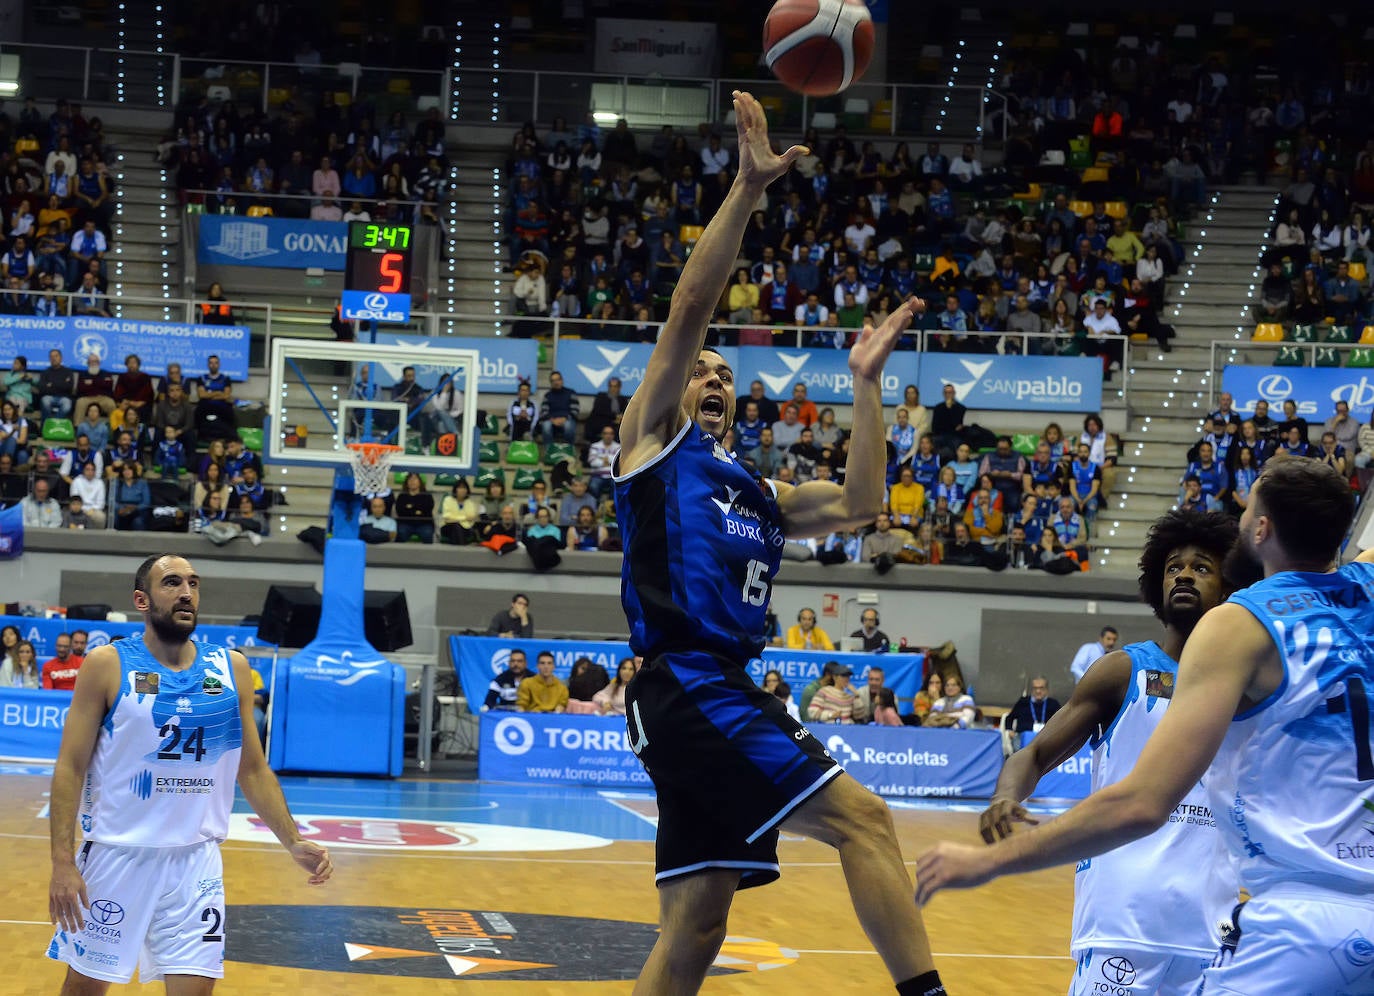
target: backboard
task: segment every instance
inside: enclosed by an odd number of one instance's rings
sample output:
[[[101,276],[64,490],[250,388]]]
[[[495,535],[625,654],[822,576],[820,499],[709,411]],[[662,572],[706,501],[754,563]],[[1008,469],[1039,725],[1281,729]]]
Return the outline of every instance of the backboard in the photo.
[[[265,462],[305,466],[348,467],[350,460],[349,443],[370,442],[391,444],[403,448],[392,461],[393,469],[432,473],[470,474],[477,465],[477,414],[479,355],[475,350],[411,344],[403,346],[282,338],[272,340],[268,408],[270,420],[264,439]]]

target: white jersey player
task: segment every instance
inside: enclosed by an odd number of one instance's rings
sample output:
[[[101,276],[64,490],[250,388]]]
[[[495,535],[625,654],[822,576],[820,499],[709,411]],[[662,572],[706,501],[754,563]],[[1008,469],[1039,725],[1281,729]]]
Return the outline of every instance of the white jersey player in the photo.
[[[1033,870],[1102,853],[1160,827],[1204,772],[1219,827],[1249,901],[1241,908],[1235,932],[1203,975],[1202,994],[1374,995],[1374,853],[1369,846],[1374,785],[1369,705],[1374,682],[1374,549],[1339,569],[1333,565],[1355,514],[1349,482],[1324,462],[1289,457],[1268,462],[1243,513],[1232,567],[1262,567],[1263,579],[1206,615],[1184,647],[1174,699],[1129,776],[1093,795],[1053,822],[981,849],[943,843],[918,861],[918,898],[926,902],[939,888],[977,885],[1003,873]]]
[[[135,576],[133,602],[145,619],[144,633],[92,651],[85,659],[68,716],[51,788],[52,875],[49,912],[57,928],[47,956],[69,964],[63,994],[100,994],[112,983],[128,983],[137,967],[143,983],[163,979],[172,996],[209,993],[224,970],[225,904],[219,843],[226,837],[235,783],[315,885],[326,881],[333,871],[326,850],[301,838],[256,737],[252,735],[252,677],[245,657],[226,648],[191,642],[199,607],[200,579],[185,558],[168,555],[146,559]],[[84,839],[78,854],[73,838],[78,816]]]
[[[1140,593],[1166,628],[1159,642],[1135,643],[1101,657],[1088,669],[1070,698],[1028,745],[1005,763],[992,803],[981,818],[981,831],[988,844],[1011,833],[1015,822],[1033,822],[1021,805],[1044,774],[1088,744],[1092,744],[1092,790],[1096,792],[1127,777],[1172,700],[1180,653],[1198,621],[1227,596],[1220,568],[1238,533],[1234,521],[1224,514],[1175,510],[1153,525],[1140,558]],[[1190,996],[1218,950],[1217,923],[1230,915],[1238,897],[1234,877],[1218,858],[1220,840],[1203,785],[1194,785],[1161,828],[1144,838],[1078,863],[1071,949],[1078,963],[1070,991],[1075,996],[1105,992]]]

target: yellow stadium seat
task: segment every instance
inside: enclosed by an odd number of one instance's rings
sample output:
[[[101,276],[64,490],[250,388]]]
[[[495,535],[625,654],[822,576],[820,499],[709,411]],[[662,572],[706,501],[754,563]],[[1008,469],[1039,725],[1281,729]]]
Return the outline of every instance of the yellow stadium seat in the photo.
[[[681,225],[679,233],[679,240],[684,244],[694,244],[700,238],[704,231],[704,226],[692,225]]]
[[[395,95],[407,95],[411,93],[411,80],[404,78],[393,78],[388,81],[387,88],[388,94]]]
[[[1359,345],[1374,345],[1374,325],[1368,325],[1363,328],[1361,336],[1359,340]]]
[[[1256,328],[1252,336],[1252,342],[1269,342],[1276,343],[1284,341],[1284,329],[1281,323],[1261,323]]]
[[[1086,183],[1107,181],[1109,177],[1109,172],[1107,168],[1099,166],[1093,166],[1083,170],[1082,175],[1082,182]]]
[[[1013,193],[1012,198],[1015,200],[1022,200],[1038,202],[1042,199],[1043,193],[1043,189],[1041,184],[1032,182],[1028,186],[1027,190]]]
[[[1110,201],[1105,204],[1106,215],[1114,219],[1123,219],[1127,217],[1128,213],[1128,206],[1126,202],[1122,201]]]
[[[1081,218],[1090,217],[1093,212],[1093,207],[1092,203],[1088,201],[1075,200],[1069,202],[1069,208],[1072,213]]]
[[[1353,261],[1348,264],[1349,276],[1357,282],[1363,283],[1367,279],[1368,273],[1366,264],[1363,262]]]
[[[246,215],[251,218],[269,216],[273,216],[273,211],[271,207],[266,205],[252,205],[247,210]]]

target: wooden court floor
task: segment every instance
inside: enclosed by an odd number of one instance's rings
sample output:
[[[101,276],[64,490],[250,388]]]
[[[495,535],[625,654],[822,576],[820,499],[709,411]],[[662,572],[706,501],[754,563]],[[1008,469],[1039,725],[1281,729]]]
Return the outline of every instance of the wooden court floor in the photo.
[[[640,838],[573,850],[534,848],[474,853],[333,848],[335,879],[323,888],[309,888],[279,847],[231,840],[224,845],[225,884],[229,902],[230,955],[218,993],[258,996],[406,996],[445,992],[499,996],[629,993],[632,982],[586,977],[609,965],[637,965],[651,941],[657,906],[652,880],[652,843]],[[732,940],[723,954],[741,970],[710,977],[705,994],[878,993],[893,991],[852,912],[835,852],[811,841],[783,839],[780,882],[739,894],[730,923]],[[1065,993],[1074,967],[1067,954],[1072,901],[1072,870],[1063,868],[999,882],[972,892],[942,893],[924,913],[941,972],[952,996]],[[57,993],[65,967],[46,959],[49,856],[45,774],[0,774],[0,996]],[[471,937],[473,916],[485,917],[485,933],[501,936],[501,924],[512,922],[531,943],[490,963],[465,945],[456,964],[478,966],[460,978],[445,970],[444,961],[423,940],[427,927],[409,926],[409,934],[395,934],[397,920],[415,920],[465,923],[458,933]],[[976,838],[975,812],[898,809],[894,815],[908,863],[935,840]],[[252,919],[257,943],[282,954],[253,962],[235,960],[235,929],[244,937]],[[560,977],[520,981],[508,977],[512,956],[534,965],[556,963]],[[344,971],[289,966],[323,953],[339,961]],[[579,941],[581,947],[557,953],[539,946],[543,937]],[[375,910],[389,933],[349,917],[360,908]],[[298,816],[305,811],[287,780],[287,796]],[[129,986],[123,991],[161,993],[161,985]]]

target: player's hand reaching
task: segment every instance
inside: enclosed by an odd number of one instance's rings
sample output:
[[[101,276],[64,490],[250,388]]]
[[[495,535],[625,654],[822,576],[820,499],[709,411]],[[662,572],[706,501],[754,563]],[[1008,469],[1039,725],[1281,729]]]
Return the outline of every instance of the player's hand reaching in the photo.
[[[1039,820],[1031,816],[1021,804],[1011,799],[994,799],[991,804],[980,816],[980,832],[985,842],[992,844],[1013,834],[1013,823],[1025,823],[1033,826],[1039,824]]]
[[[327,849],[309,840],[299,840],[289,850],[294,861],[310,873],[309,884],[318,885],[325,883],[331,877],[333,869]]]
[[[882,324],[876,328],[866,324],[851,348],[849,356],[849,368],[856,378],[863,378],[876,381],[880,378],[884,366],[895,346],[915,315],[923,313],[926,309],[925,301],[913,296],[895,309]]]
[[[769,141],[766,116],[762,107],[752,95],[746,92],[733,91],[738,144],[739,178],[760,190],[785,173],[795,159],[807,150],[802,146],[792,146],[780,155],[774,152]]]
[[[90,909],[85,881],[75,864],[69,862],[54,865],[50,883],[50,922],[69,933],[77,933],[84,929],[85,924],[82,909]]]
[[[923,907],[940,889],[959,888],[972,888],[986,883],[995,877],[991,850],[966,845],[943,842],[918,858],[916,874],[916,903]]]

